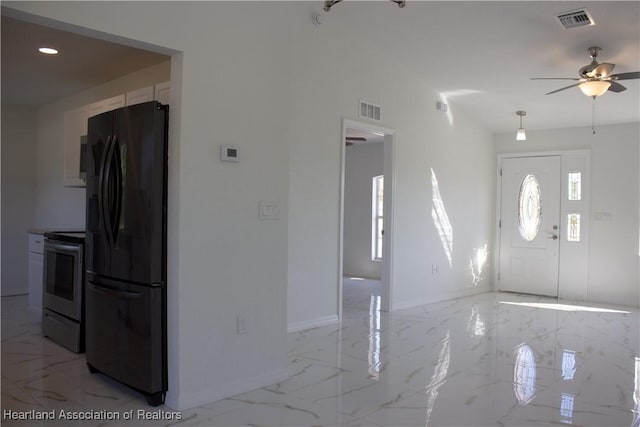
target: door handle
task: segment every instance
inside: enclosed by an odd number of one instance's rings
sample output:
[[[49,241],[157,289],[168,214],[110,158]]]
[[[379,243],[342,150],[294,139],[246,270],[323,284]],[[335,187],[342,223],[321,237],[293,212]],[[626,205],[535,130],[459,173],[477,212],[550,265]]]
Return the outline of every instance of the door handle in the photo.
[[[112,161],[114,168],[114,204],[112,213],[110,216],[111,220],[111,224],[113,244],[114,244],[118,234],[121,213],[122,201],[122,177],[121,152],[119,143],[115,134],[112,139],[113,148]]]
[[[555,234],[554,234],[551,236],[546,237],[549,238],[553,240],[557,240],[558,238],[559,237]]]
[[[99,285],[97,285],[93,282],[89,281],[92,286],[91,290],[95,292],[110,296],[114,296],[118,298],[125,299],[134,299],[142,297],[143,293],[139,292],[124,290],[116,289]]]

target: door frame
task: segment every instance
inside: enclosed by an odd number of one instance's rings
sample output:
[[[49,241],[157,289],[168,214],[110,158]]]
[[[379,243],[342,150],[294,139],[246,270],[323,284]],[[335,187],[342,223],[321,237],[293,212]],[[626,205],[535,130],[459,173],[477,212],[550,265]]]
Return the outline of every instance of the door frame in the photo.
[[[345,188],[346,150],[345,141],[347,129],[355,129],[384,134],[384,157],[383,161],[384,191],[383,213],[386,232],[383,236],[383,252],[381,270],[381,290],[382,298],[381,311],[388,311],[392,310],[393,286],[393,241],[394,231],[393,220],[395,208],[394,199],[396,177],[395,172],[395,130],[383,127],[366,122],[343,118],[340,145],[340,178],[338,260],[338,318],[342,320],[343,288],[343,257],[344,235],[344,194]]]
[[[562,199],[562,184],[561,155],[510,157],[501,159],[501,167],[500,180],[502,188],[501,194],[500,229],[500,255],[499,268],[500,280],[497,284],[497,291],[540,295],[554,298],[558,298],[561,236],[560,228],[562,216],[560,206]],[[533,172],[540,192],[539,196],[543,201],[539,215],[541,222],[532,241],[527,242],[517,230],[519,212],[517,204],[521,203],[519,193],[524,178]],[[514,277],[512,262],[515,257],[522,256],[524,263],[518,278]],[[541,276],[534,278],[531,268],[535,268],[532,263],[535,258],[540,262],[544,257],[544,273],[538,271]],[[553,242],[547,241],[549,232],[557,236]],[[552,223],[556,228],[552,230]],[[518,243],[514,245],[514,238]]]
[[[554,156],[560,156],[561,161],[560,180],[560,243],[558,261],[559,265],[558,282],[558,298],[570,299],[584,301],[588,299],[588,281],[590,221],[591,217],[590,206],[591,182],[591,149],[582,149],[580,150],[552,150],[547,151],[498,153],[495,172],[496,186],[494,229],[493,278],[493,291],[499,291],[499,282],[501,242],[501,230],[500,226],[501,214],[502,181],[500,173],[503,159],[508,158]],[[576,171],[582,172],[582,199],[577,202],[567,200],[567,192],[566,173]],[[583,218],[580,225],[581,242],[566,242],[567,213],[579,212]]]

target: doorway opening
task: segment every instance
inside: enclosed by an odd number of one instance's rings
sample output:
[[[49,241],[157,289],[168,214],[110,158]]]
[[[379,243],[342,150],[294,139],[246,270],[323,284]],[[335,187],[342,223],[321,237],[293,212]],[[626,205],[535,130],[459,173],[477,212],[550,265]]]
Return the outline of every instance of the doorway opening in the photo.
[[[394,131],[367,123],[354,121],[345,119],[343,123],[341,159],[341,195],[339,253],[339,317],[342,318],[345,309],[351,314],[369,312],[373,306],[378,310],[389,311],[391,307],[392,285],[391,286],[393,221],[393,187],[394,180],[393,165]]]

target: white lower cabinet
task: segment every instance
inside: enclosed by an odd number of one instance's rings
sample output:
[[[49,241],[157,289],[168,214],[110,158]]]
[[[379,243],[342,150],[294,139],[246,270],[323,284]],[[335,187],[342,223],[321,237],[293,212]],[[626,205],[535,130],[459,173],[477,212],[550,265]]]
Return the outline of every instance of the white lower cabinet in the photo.
[[[29,310],[40,318],[42,314],[43,286],[43,258],[44,236],[41,234],[30,233],[28,236],[29,240],[28,265],[28,286],[29,294],[28,298]]]

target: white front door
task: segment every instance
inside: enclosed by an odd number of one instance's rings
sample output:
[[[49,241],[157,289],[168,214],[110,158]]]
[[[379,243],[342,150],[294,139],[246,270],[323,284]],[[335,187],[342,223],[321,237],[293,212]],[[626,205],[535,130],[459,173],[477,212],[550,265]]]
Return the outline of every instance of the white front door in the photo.
[[[558,296],[560,201],[560,156],[543,156],[539,157],[502,158],[501,173],[501,208],[499,280],[499,290],[550,296]]]

